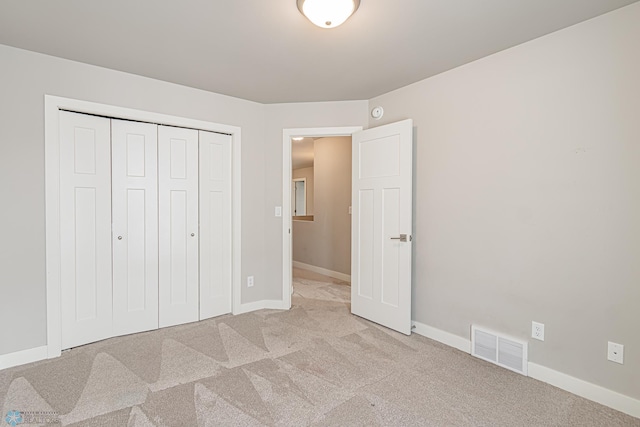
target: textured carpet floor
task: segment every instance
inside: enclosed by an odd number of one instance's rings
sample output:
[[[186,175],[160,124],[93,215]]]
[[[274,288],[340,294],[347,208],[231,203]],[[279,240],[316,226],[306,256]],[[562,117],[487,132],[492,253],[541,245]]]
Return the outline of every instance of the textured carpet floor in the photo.
[[[103,341],[64,352],[60,358],[0,371],[0,399],[3,419],[8,411],[55,411],[64,425],[85,426],[236,426],[270,425],[303,426],[310,425],[365,426],[640,426],[639,420],[534,380],[492,365],[417,335],[406,337],[349,314],[349,284],[296,269],[293,308],[289,311],[266,310],[237,316],[225,316],[206,321]]]

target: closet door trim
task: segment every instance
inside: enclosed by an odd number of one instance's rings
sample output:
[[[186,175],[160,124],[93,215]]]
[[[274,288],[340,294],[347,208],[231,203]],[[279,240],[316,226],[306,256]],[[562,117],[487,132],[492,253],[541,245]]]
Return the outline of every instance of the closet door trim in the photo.
[[[47,320],[47,358],[59,357],[61,353],[61,336],[60,229],[60,165],[59,114],[60,110],[101,116],[118,119],[130,120],[209,131],[231,135],[232,139],[232,233],[233,237],[232,258],[232,275],[233,315],[242,312],[241,301],[241,132],[240,127],[155,113],[86,101],[49,95],[45,96],[45,223]]]

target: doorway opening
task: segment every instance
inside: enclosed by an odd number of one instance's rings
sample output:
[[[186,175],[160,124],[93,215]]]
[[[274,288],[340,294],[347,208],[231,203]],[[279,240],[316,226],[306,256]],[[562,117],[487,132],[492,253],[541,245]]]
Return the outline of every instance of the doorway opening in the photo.
[[[352,206],[350,251],[351,255],[351,313],[407,335],[411,334],[412,253],[413,171],[413,123],[410,118],[400,121],[361,131],[357,128],[319,129],[285,129],[283,133],[283,202],[283,308],[291,308],[292,276],[292,240],[291,193],[292,182],[291,143],[292,138],[351,136],[352,170],[351,176]]]
[[[351,262],[351,136],[336,136],[334,137],[309,137],[292,140],[292,257],[294,294],[306,298],[350,302]]]
[[[338,293],[332,296],[330,289],[325,290],[327,299],[350,299],[350,288],[333,286],[350,284],[351,266],[351,155],[352,149],[351,134],[362,129],[361,127],[338,128],[284,129],[283,136],[283,297],[285,307],[290,307],[294,281],[310,283],[325,283]],[[307,292],[324,292],[316,288],[307,288]]]

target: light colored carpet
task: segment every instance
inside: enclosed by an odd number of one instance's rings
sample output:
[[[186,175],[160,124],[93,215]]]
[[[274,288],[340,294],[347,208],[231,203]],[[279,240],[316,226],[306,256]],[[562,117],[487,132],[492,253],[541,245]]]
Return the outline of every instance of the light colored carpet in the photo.
[[[292,310],[288,311],[267,310],[236,316],[226,316],[206,321],[103,341],[64,352],[60,358],[0,371],[0,398],[4,417],[9,410],[58,412],[63,425],[94,426],[466,426],[640,426],[639,420],[542,383],[495,366],[415,334],[407,337],[351,315],[349,308],[350,289],[348,283],[296,269]]]

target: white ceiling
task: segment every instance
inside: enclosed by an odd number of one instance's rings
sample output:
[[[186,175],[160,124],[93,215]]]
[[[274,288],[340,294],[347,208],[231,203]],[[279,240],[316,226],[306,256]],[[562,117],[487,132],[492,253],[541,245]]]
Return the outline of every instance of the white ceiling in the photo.
[[[292,141],[292,170],[311,167],[314,165],[314,142],[316,138],[307,137],[300,141]]]
[[[363,0],[357,13],[341,27],[330,30],[315,27],[298,12],[295,0],[69,0],[62,1],[21,0],[0,0],[0,43],[264,103],[368,99],[499,51],[632,3],[639,0]]]

